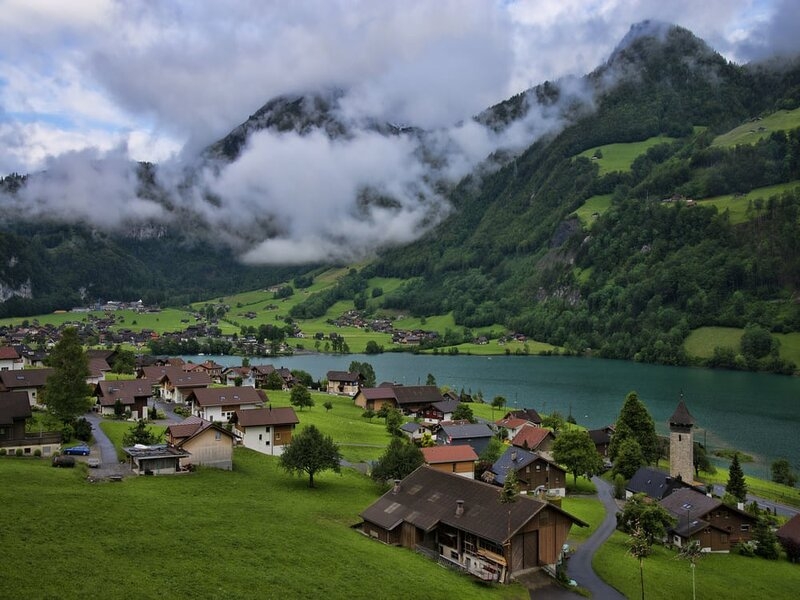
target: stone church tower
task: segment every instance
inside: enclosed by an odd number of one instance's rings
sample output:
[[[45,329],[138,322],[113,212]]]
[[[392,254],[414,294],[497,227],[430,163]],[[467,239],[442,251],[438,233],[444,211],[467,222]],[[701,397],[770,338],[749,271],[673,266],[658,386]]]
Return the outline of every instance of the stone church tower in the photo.
[[[693,441],[692,428],[695,422],[685,405],[682,394],[681,399],[675,411],[669,420],[670,436],[670,475],[674,478],[680,476],[684,482],[691,483],[694,478],[693,447]]]

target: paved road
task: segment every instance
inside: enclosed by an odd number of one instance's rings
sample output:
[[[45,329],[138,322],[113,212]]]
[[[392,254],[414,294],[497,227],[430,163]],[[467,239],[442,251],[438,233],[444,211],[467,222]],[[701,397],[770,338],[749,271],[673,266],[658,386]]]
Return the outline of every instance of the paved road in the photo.
[[[761,509],[767,509],[777,515],[790,518],[799,513],[800,511],[794,507],[769,500],[767,500],[747,493],[747,503],[756,502]],[[725,493],[725,486],[720,484],[714,484],[714,494],[719,497],[723,497]]]
[[[598,490],[598,496],[605,506],[606,514],[604,520],[591,537],[578,548],[574,554],[568,561],[567,570],[569,577],[577,581],[580,586],[589,590],[592,594],[592,598],[600,600],[624,600],[624,596],[597,576],[591,565],[593,556],[599,548],[616,529],[616,513],[618,509],[612,493],[611,485],[598,477],[593,477],[592,481]]]
[[[94,451],[100,451],[101,466],[97,469],[92,470],[95,477],[105,477],[130,474],[130,471],[125,464],[119,462],[114,445],[100,427],[101,417],[92,412],[85,415],[87,419],[92,425],[92,432],[95,439]]]

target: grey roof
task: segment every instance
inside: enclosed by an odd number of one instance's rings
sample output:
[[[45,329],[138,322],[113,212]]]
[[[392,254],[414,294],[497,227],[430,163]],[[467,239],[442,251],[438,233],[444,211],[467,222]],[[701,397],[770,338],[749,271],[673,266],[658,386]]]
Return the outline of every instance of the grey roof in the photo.
[[[485,423],[476,423],[478,424],[455,425],[443,425],[442,428],[443,433],[449,438],[454,439],[466,439],[490,437],[493,435],[492,430]]]
[[[695,424],[694,418],[692,416],[689,412],[682,398],[675,411],[669,420],[670,424],[687,426],[691,426]]]
[[[422,465],[401,482],[398,489],[389,491],[360,514],[363,519],[391,531],[402,523],[407,522],[425,531],[430,531],[440,523],[471,533],[499,544],[503,543],[512,536],[542,510],[548,508],[565,515],[580,526],[586,524],[553,505],[520,495],[515,503],[500,504],[498,487]],[[458,501],[463,501],[463,514],[457,515]]]
[[[28,397],[27,392],[0,392],[0,425],[13,425],[14,421],[29,418],[32,414]]]
[[[508,470],[512,468],[516,471],[532,463],[541,458],[539,454],[514,447],[508,447],[498,460],[494,463],[490,469],[494,475],[494,481],[500,485],[504,485]]]
[[[645,466],[641,466],[631,478],[626,489],[634,493],[643,493],[653,499],[660,500],[672,493],[676,488],[690,487],[679,479],[672,478],[667,472],[651,467]]]
[[[460,403],[460,401],[449,397],[441,401],[432,403],[432,407],[443,414],[452,413]]]
[[[123,447],[123,451],[128,455],[139,460],[148,460],[160,458],[166,458],[173,457],[178,458],[191,456],[191,453],[166,444],[159,444],[148,446],[140,445],[129,447]]]
[[[22,388],[41,387],[45,385],[48,377],[55,372],[53,368],[43,368],[41,369],[34,369],[16,370],[0,371],[0,388],[4,388],[10,391],[15,389]]]

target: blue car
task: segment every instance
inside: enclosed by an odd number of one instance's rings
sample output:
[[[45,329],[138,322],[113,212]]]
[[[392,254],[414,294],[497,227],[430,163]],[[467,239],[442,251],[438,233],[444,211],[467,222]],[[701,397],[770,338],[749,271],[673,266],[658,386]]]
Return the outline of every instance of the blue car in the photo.
[[[62,453],[65,455],[81,455],[85,456],[90,454],[90,449],[87,445],[83,444],[63,449]]]

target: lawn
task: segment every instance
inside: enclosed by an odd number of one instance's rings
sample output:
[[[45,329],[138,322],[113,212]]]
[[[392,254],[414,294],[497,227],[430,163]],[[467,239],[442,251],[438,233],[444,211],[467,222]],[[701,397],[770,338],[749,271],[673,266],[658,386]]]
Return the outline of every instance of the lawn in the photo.
[[[123,436],[136,424],[131,421],[122,421],[105,419],[100,421],[100,427],[117,449],[117,456],[120,461],[124,461],[127,457],[122,450],[123,442]],[[157,425],[150,425],[148,429],[157,435],[165,433],[165,427]]]
[[[597,529],[605,517],[605,508],[602,502],[595,497],[566,496],[562,503],[562,508],[574,516],[589,524],[589,527],[581,527],[575,526],[571,527],[568,540],[571,546],[578,547],[590,537]]]
[[[602,195],[595,195],[586,200],[583,205],[574,212],[582,224],[585,228],[589,228],[594,221],[611,207],[612,194],[606,194]]]
[[[774,196],[778,196],[800,186],[800,182],[794,181],[786,183],[754,189],[745,194],[730,194],[699,200],[697,205],[711,205],[716,207],[720,213],[728,210],[731,224],[737,224],[743,223],[755,217],[757,213],[750,205],[757,199],[766,200]]]
[[[702,327],[692,331],[683,344],[687,353],[691,356],[702,358],[708,358],[712,356],[715,347],[728,347],[738,350],[743,332],[743,329],[724,327]]]
[[[339,475],[327,472],[316,477],[317,489],[309,489],[305,478],[291,477],[278,468],[277,460],[245,449],[236,449],[233,472],[202,469],[187,475],[127,478],[121,483],[87,483],[87,469],[52,469],[45,460],[6,458],[0,460],[0,499],[6,510],[2,527],[3,553],[0,574],[4,590],[16,598],[113,599],[208,598],[401,598],[526,599],[529,593],[518,586],[488,586],[443,568],[410,550],[383,545],[350,529],[359,522],[358,513],[375,500],[379,492],[374,483],[348,468]]]
[[[639,142],[609,144],[589,149],[579,154],[596,162],[599,167],[599,172],[601,176],[614,171],[628,171],[636,158],[644,153],[650,148],[658,144],[672,142],[674,138],[663,136],[655,136]],[[599,148],[603,158],[592,159]]]
[[[733,147],[740,144],[751,144],[768,137],[773,131],[785,131],[800,127],[800,108],[789,111],[785,110],[779,110],[759,120],[749,121],[713,139],[712,146]]]
[[[800,575],[800,567],[785,560],[769,561],[758,558],[748,558],[735,554],[704,554],[697,564],[695,571],[697,598],[749,599],[754,598],[794,598],[797,594],[797,585]],[[643,564],[645,596],[650,599],[692,598],[691,570],[687,561],[676,558],[676,552],[661,546],[654,546],[652,555],[646,558]],[[641,598],[639,567],[638,560],[628,554],[628,536],[616,531],[595,556],[592,565],[600,577],[629,598]]]

